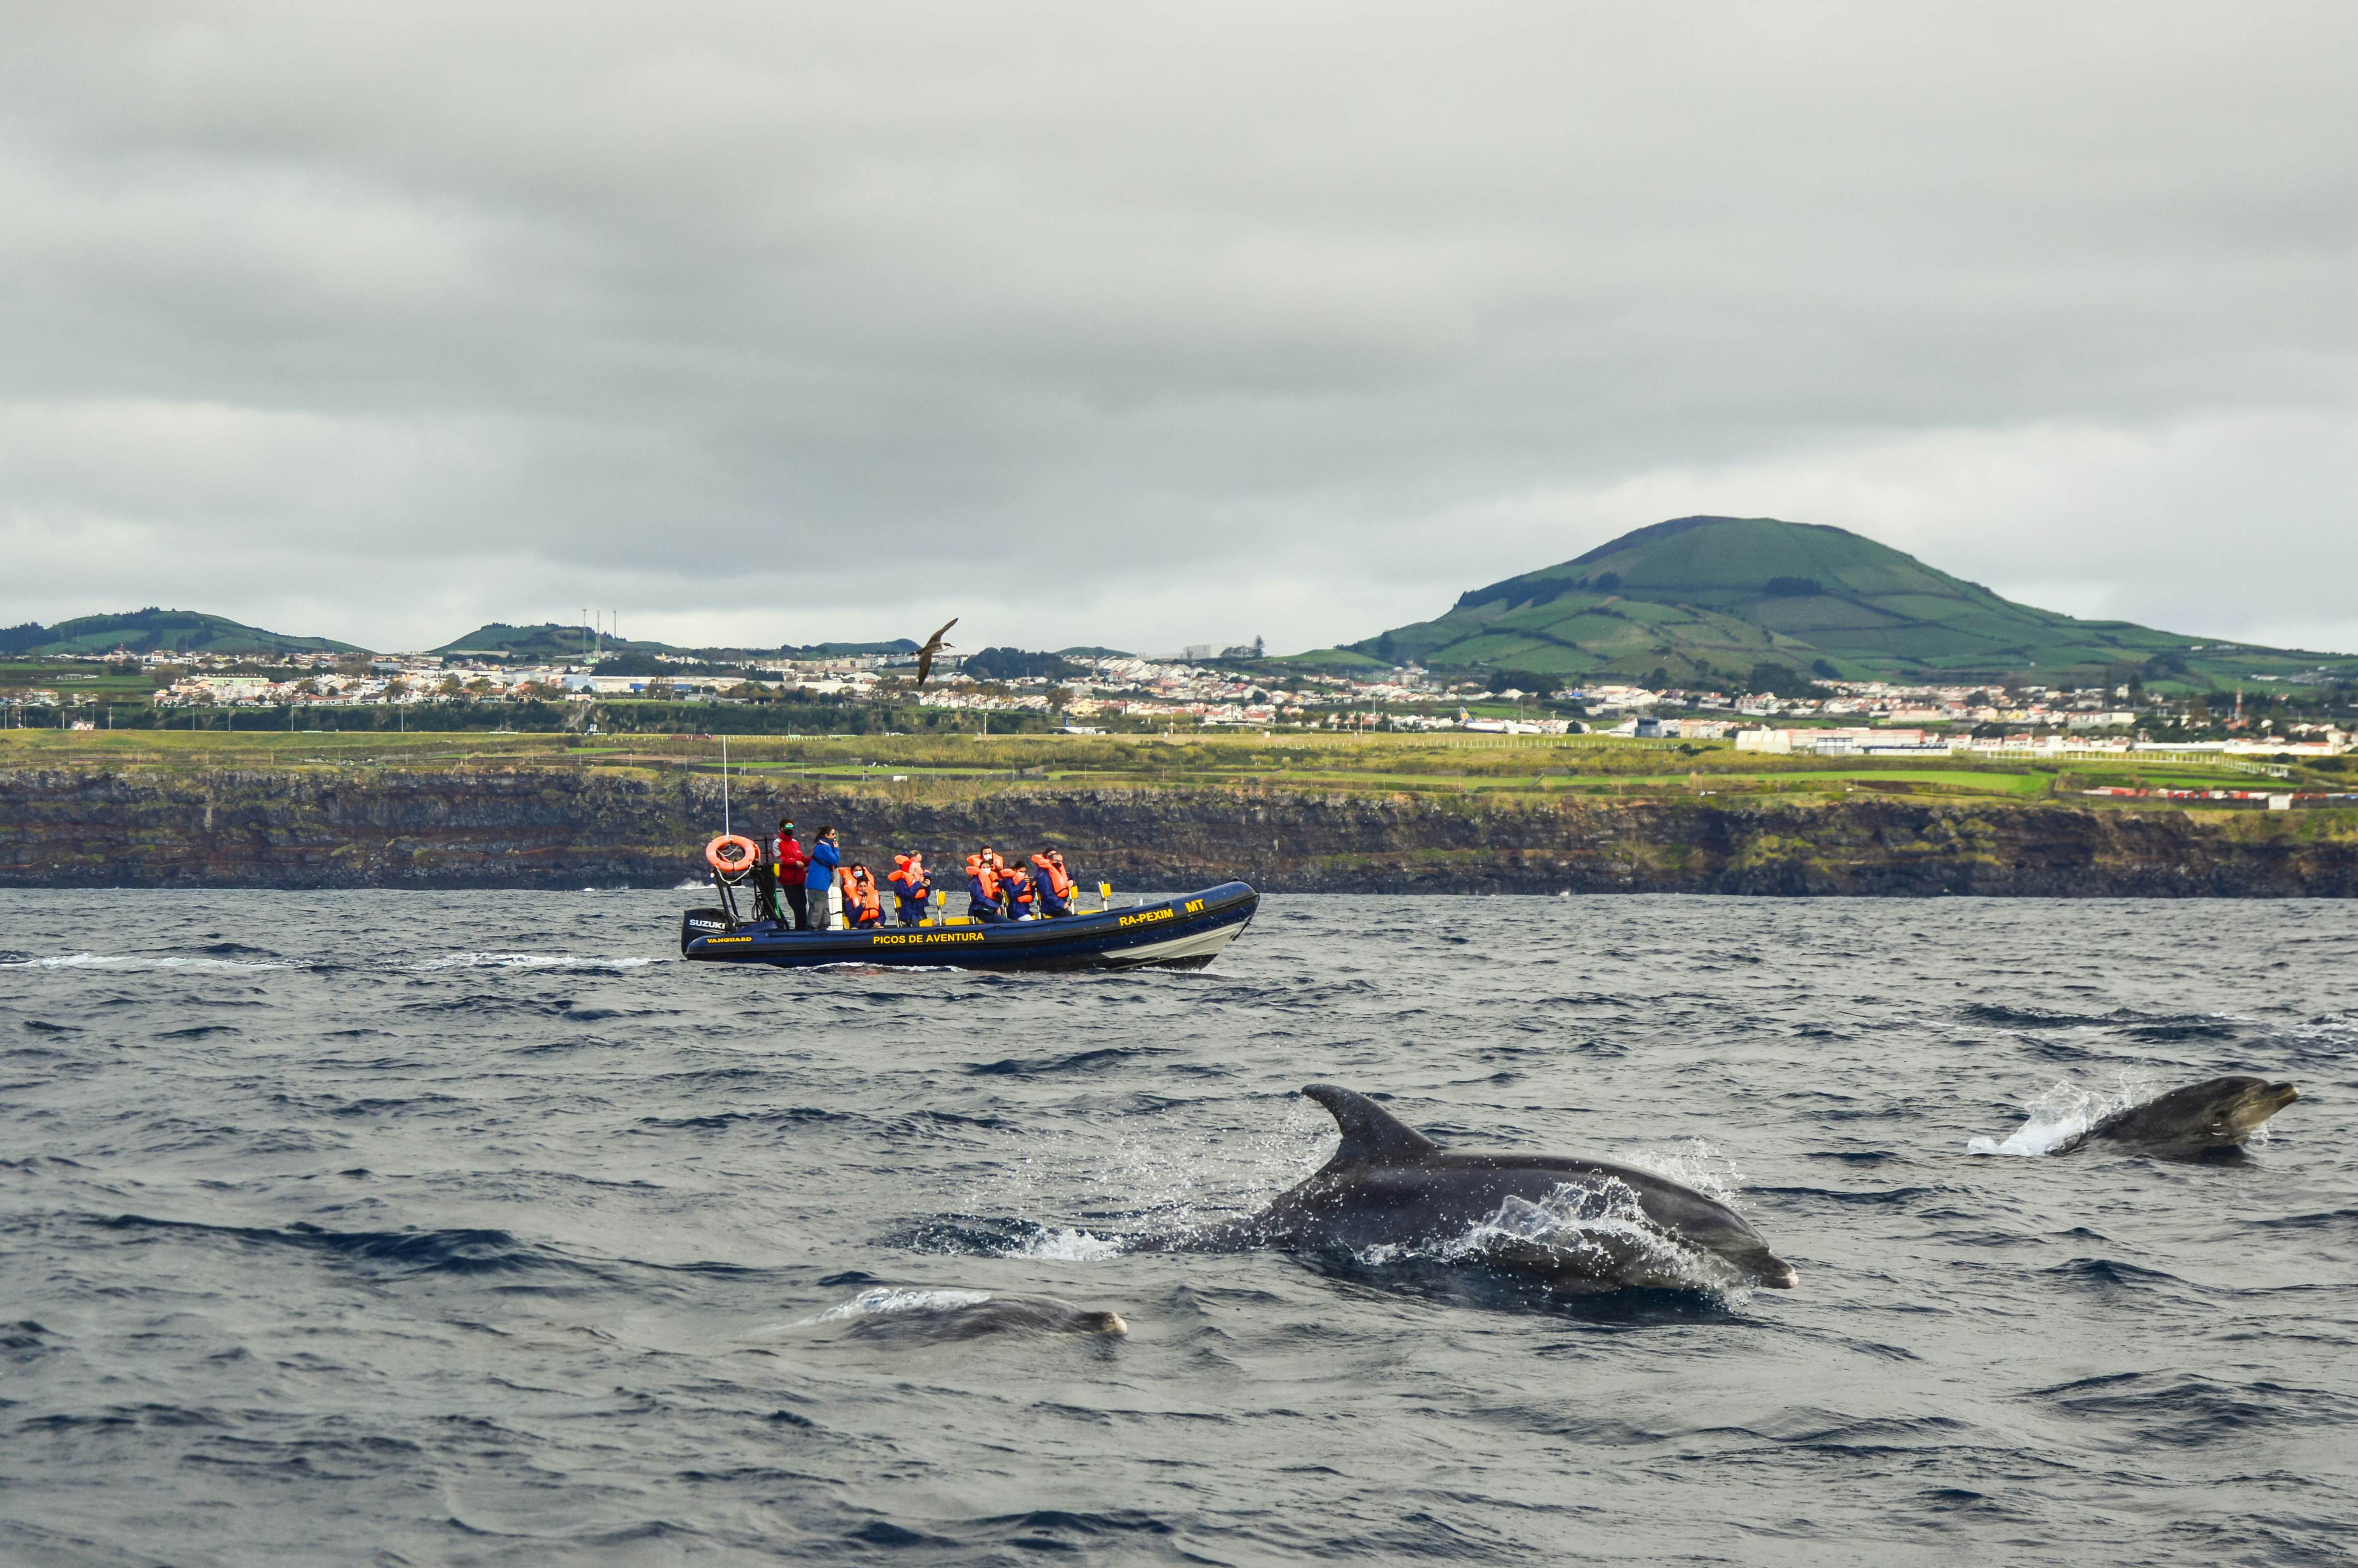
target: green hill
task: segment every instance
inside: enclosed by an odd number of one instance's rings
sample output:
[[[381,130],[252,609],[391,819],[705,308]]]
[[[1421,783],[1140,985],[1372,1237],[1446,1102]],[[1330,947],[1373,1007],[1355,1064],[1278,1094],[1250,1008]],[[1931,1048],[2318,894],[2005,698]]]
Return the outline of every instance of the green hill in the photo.
[[[591,643],[591,634],[580,626],[548,623],[523,626],[492,622],[430,652],[447,655],[477,654],[512,663],[571,663],[583,661]],[[628,654],[688,655],[722,659],[750,655],[812,658],[915,653],[919,644],[906,638],[881,642],[821,643],[804,646],[788,644],[774,648],[686,648],[656,642],[626,640],[600,634],[594,639],[598,658]]]
[[[348,643],[323,638],[288,636],[204,613],[151,607],[135,612],[80,617],[45,627],[31,622],[0,632],[0,652],[60,654],[102,654],[121,649],[135,654],[172,652],[266,655],[308,653],[357,653],[366,651]]]
[[[661,643],[633,641],[595,634],[582,626],[545,623],[519,626],[494,622],[430,651],[441,654],[473,654],[495,656],[502,660],[530,664],[581,662],[595,650],[605,655],[628,653],[676,654],[685,651]]]
[[[2231,684],[2258,676],[2288,676],[2324,666],[2342,676],[2358,675],[2358,658],[2217,643],[2115,621],[2087,621],[2017,603],[1840,527],[1768,520],[1696,516],[1646,525],[1566,562],[1466,592],[1444,616],[1303,659],[1330,661],[1338,651],[1434,668],[1509,669],[1563,676],[1648,679],[1659,670],[1670,683],[1740,682],[1763,664],[1830,677],[1942,683],[1988,680],[2086,685],[2136,668],[2148,685],[2162,688]]]

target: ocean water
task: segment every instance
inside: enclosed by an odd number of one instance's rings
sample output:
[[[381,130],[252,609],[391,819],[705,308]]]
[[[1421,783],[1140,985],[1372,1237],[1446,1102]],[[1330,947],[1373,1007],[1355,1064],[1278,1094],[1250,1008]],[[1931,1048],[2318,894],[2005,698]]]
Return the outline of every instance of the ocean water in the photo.
[[[0,1563],[35,1564],[1269,1562],[2347,1563],[2358,1514],[2358,906],[2342,903],[1279,897],[1209,971],[1022,979],[928,972],[747,973],[676,961],[676,893],[0,893]],[[1447,1144],[1618,1156],[1721,1189],[1802,1273],[1795,1291],[1661,1291],[1553,1301],[1446,1257],[1127,1254],[1123,1235],[1249,1210],[1319,1163],[1334,1132],[1297,1087],[1322,1079],[1375,1092]],[[2242,1163],[2186,1165],[2107,1152],[2039,1154],[2111,1104],[2228,1070],[2292,1078],[2304,1093]],[[990,1299],[1038,1293],[1121,1314],[1129,1333],[902,1334]]]

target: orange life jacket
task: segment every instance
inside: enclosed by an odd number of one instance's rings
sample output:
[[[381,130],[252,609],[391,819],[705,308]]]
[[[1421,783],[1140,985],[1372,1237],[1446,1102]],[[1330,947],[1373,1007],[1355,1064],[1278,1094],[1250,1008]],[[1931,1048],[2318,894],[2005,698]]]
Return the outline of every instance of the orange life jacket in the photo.
[[[887,878],[901,897],[914,898],[919,896],[919,890],[925,885],[926,877],[920,855],[895,855],[896,866]]]
[[[847,890],[847,905],[852,909],[854,921],[859,924],[875,924],[881,922],[881,905],[878,892],[871,879],[865,875],[851,876],[850,885]]]
[[[1020,865],[1009,869],[1005,875],[1011,902],[1020,908],[1031,905],[1035,902],[1035,892],[1032,881]]]
[[[1045,856],[1034,854],[1030,860],[1045,881],[1049,890],[1059,903],[1069,902],[1074,892],[1074,883],[1064,869]]]
[[[988,897],[994,900],[998,897],[1001,890],[1001,874],[994,865],[985,862],[980,854],[968,857],[967,864],[969,879],[979,879]]]

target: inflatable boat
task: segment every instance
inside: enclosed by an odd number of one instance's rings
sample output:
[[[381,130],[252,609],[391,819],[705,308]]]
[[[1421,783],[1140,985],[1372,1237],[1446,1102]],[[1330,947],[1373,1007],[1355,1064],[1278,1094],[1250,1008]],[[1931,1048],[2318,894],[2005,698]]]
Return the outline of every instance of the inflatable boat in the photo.
[[[804,931],[768,918],[739,919],[730,881],[715,876],[723,905],[687,911],[680,930],[681,952],[689,960],[793,967],[846,964],[1007,970],[1041,970],[1143,967],[1202,968],[1242,932],[1257,909],[1259,893],[1241,881],[1154,902],[1111,907],[1055,918],[983,924],[952,916],[913,925],[882,925],[865,929]]]

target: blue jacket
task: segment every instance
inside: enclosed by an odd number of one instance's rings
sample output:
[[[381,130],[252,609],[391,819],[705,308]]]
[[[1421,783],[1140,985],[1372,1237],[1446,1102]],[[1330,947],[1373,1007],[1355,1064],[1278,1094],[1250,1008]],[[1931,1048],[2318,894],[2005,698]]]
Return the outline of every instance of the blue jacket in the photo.
[[[840,864],[840,855],[837,845],[822,840],[814,844],[808,852],[809,864],[805,880],[806,889],[822,891],[835,883],[837,871]]]
[[[985,914],[995,917],[1002,913],[1000,901],[989,892],[981,877],[978,875],[969,878],[969,915]]]

